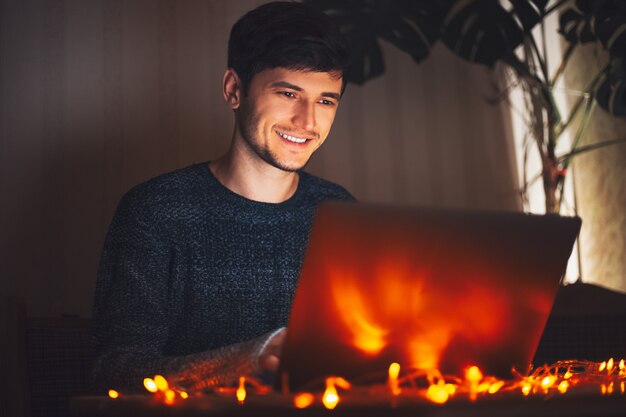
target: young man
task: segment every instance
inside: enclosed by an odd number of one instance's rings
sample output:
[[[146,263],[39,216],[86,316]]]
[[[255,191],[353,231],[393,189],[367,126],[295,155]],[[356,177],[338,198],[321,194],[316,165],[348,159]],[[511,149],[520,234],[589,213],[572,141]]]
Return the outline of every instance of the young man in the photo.
[[[219,159],[166,174],[135,187],[123,197],[112,222],[101,259],[95,296],[94,315],[97,352],[93,378],[99,386],[124,389],[140,387],[144,377],[163,373],[187,389],[228,384],[240,376],[277,370],[279,353],[315,207],[323,200],[354,200],[350,194],[341,187],[300,171],[330,132],[344,86],[343,75],[348,53],[343,40],[326,16],[299,3],[268,3],[246,14],[232,28],[228,50],[228,67],[223,78],[223,96],[236,117],[230,149]]]

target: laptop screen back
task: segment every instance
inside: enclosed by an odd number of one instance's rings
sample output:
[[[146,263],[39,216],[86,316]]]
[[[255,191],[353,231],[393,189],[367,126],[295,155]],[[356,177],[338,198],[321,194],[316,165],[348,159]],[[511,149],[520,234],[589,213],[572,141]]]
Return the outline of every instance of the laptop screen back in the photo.
[[[281,374],[286,373],[291,388],[319,385],[329,375],[342,376],[355,382],[383,378],[391,362],[398,362],[405,368],[438,369],[444,373],[460,375],[467,366],[475,364],[488,374],[510,379],[512,366],[525,372],[531,361],[540,338],[580,226],[580,219],[510,213],[385,207],[362,204],[325,203],[317,211],[292,309],[281,361]]]

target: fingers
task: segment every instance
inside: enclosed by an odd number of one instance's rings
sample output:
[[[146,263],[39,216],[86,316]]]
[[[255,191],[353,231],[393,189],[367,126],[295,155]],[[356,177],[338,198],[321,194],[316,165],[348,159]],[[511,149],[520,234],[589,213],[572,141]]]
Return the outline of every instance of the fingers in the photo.
[[[270,344],[281,349],[285,339],[286,338],[287,330],[288,329],[284,328],[272,338],[269,344]]]
[[[271,354],[261,358],[261,364],[260,362],[261,369],[272,372],[277,372],[280,362],[279,356]]]
[[[267,343],[265,347],[259,356],[259,365],[261,369],[273,372],[277,371],[279,366],[281,353],[283,344],[286,337],[286,329],[283,329],[274,335]]]

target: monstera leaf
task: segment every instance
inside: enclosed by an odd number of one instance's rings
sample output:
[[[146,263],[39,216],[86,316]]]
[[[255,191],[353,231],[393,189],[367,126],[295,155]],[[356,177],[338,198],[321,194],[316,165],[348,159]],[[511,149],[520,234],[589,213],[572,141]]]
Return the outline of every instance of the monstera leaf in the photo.
[[[598,39],[610,54],[610,62],[606,79],[596,92],[596,98],[600,106],[615,116],[626,117],[626,1],[599,1],[594,3],[595,31]]]
[[[606,76],[595,92],[595,97],[599,105],[613,115],[622,117],[626,117],[626,2],[614,0],[577,0],[573,6],[569,7],[562,12],[560,19],[560,33],[571,43],[582,43],[599,41],[609,53],[609,64],[606,71]]]
[[[577,0],[573,5],[563,10],[560,17],[560,26],[559,31],[569,43],[583,43],[600,41],[608,52],[616,56],[626,56],[626,3],[622,0]]]
[[[611,60],[606,79],[596,91],[595,97],[599,105],[613,115],[620,117],[626,117],[626,63],[624,59],[615,57]]]
[[[499,1],[487,0],[466,0],[455,2],[445,19],[442,31],[442,41],[455,53],[468,61],[486,65],[490,67],[498,60],[511,56],[516,48],[521,44],[526,34],[543,18],[548,0],[510,0],[511,9],[505,9]]]
[[[337,24],[341,32],[349,41],[351,48],[351,61],[345,76],[347,81],[361,85],[370,79],[382,74],[385,69],[383,56],[379,40],[384,39],[411,56],[418,63],[427,56],[433,44],[439,37],[441,23],[452,0],[340,0],[304,0],[307,4],[328,14]]]
[[[585,43],[597,40],[592,27],[592,22],[594,18],[592,14],[592,5],[590,1],[582,0],[576,0],[575,5],[564,10],[561,14],[559,20],[559,32],[569,43]]]
[[[596,1],[591,3],[594,5],[593,14],[595,18],[595,32],[598,39],[609,52],[614,56],[626,58],[626,2],[621,1]]]

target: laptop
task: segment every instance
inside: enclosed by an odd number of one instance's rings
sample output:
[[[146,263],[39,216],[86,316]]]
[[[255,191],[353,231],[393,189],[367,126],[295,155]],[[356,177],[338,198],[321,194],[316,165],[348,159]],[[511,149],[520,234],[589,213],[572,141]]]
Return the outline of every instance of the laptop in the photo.
[[[278,385],[287,383],[290,389],[316,388],[322,386],[325,376],[341,376],[355,383],[366,383],[384,379],[390,364],[397,361],[404,369],[439,369],[442,373],[461,376],[468,366],[476,365],[486,374],[510,380],[512,367],[522,372],[528,371],[581,225],[581,219],[507,212],[479,211],[427,208],[405,208],[356,203],[323,203],[317,210],[292,307],[279,372]]]

